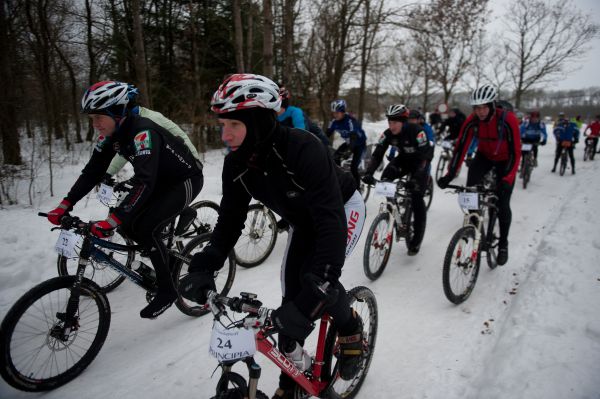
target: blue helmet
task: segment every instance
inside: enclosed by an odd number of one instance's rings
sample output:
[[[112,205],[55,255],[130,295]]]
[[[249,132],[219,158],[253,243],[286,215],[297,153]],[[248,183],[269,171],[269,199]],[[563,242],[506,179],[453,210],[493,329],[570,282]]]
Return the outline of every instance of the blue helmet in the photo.
[[[346,112],[346,101],[342,99],[337,99],[339,100],[334,100],[331,104],[331,111],[334,112]]]

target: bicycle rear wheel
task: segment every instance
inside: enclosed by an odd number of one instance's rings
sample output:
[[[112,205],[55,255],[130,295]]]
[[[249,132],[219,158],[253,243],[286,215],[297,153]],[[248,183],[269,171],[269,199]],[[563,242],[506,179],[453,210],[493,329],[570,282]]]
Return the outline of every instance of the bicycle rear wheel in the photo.
[[[384,212],[377,215],[373,221],[369,230],[365,243],[365,247],[363,257],[363,264],[365,275],[371,280],[376,280],[383,272],[388,262],[393,241],[393,229],[390,229],[390,223],[394,223],[390,213]],[[392,232],[388,236],[388,231]]]
[[[431,175],[428,176],[427,186],[424,195],[424,199],[426,207],[427,211],[428,210],[432,202],[433,195],[434,189],[434,184],[433,179]]]
[[[195,236],[208,232],[212,232],[216,224],[219,214],[219,204],[209,200],[203,200],[191,204],[190,207],[196,210],[197,214],[195,219],[188,230],[187,234],[191,234]]]
[[[229,255],[223,267],[219,271],[215,273],[215,282],[217,290],[221,295],[227,295],[232,285],[235,278],[236,269],[235,256],[232,251]],[[180,296],[175,303],[179,310],[187,315],[198,317],[210,312],[210,309],[204,304],[198,304]],[[193,255],[203,250],[210,240],[210,233],[204,233],[192,239],[181,252],[181,256],[191,259]],[[179,260],[175,266],[172,273],[176,288],[180,280],[188,274],[189,264]]]
[[[565,152],[564,151],[566,150],[563,150],[563,154],[561,155],[560,166],[560,171],[559,169],[560,176],[563,176],[566,170],[567,166],[567,156]]]
[[[476,229],[472,226],[466,226],[459,229],[452,238],[447,249],[444,260],[442,281],[445,295],[449,301],[455,304],[459,304],[465,301],[470,295],[475,285],[478,275],[480,264],[481,244],[476,249],[475,244]]]
[[[107,293],[113,290],[125,281],[125,276],[120,274],[108,265],[91,257],[85,271],[84,277],[94,281],[99,287],[102,292]],[[71,258],[67,258],[58,254],[57,263],[57,267],[59,276],[74,276],[77,272],[79,257]],[[130,269],[136,253],[133,249],[125,251],[115,250],[98,246],[98,248],[104,252],[111,258],[116,260],[126,267]],[[111,242],[131,246],[135,245],[133,241],[126,237],[121,235],[119,231],[115,231],[114,235],[110,238]]]
[[[372,291],[366,287],[362,286],[357,286],[350,290],[347,294],[350,300],[350,305],[362,319],[363,325],[363,353],[360,368],[355,377],[351,380],[345,380],[341,379],[338,372],[339,350],[339,345],[337,342],[337,332],[334,325],[330,325],[325,342],[324,356],[323,377],[329,381],[329,385],[326,389],[327,397],[333,399],[339,399],[343,398],[347,399],[354,398],[358,393],[368,373],[375,347],[378,328],[378,312],[376,298]]]
[[[530,159],[525,159],[524,166],[523,164],[522,179],[523,189],[526,189],[531,175],[531,164],[529,160]]]
[[[77,377],[94,359],[103,345],[108,333],[111,317],[110,305],[106,296],[94,282],[85,278],[80,287],[82,295],[77,299],[76,324],[69,330],[64,328],[66,320],[65,314],[75,280],[75,276],[61,276],[42,282],[23,295],[11,308],[2,322],[0,333],[0,354],[2,358],[0,373],[6,382],[18,389],[31,392],[52,390],[65,384]]]
[[[435,176],[436,181],[445,174],[447,160],[443,153],[441,154],[437,164]]]
[[[236,260],[239,265],[246,268],[251,268],[259,265],[266,260],[274,248],[277,238],[277,223],[274,214],[262,204],[257,203],[249,206],[245,223],[244,229],[234,248]]]

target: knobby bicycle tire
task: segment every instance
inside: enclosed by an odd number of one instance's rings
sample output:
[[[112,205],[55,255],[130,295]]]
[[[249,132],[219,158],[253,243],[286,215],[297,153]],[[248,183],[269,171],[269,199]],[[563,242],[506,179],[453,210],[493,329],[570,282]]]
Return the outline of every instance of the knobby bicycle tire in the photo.
[[[560,171],[559,169],[560,176],[563,176],[565,173],[567,166],[567,157],[566,153],[564,153],[561,155],[560,166]],[[564,149],[563,151],[565,151]]]
[[[237,265],[247,268],[251,268],[262,264],[269,256],[273,250],[277,240],[278,231],[277,230],[277,224],[275,216],[271,211],[262,204],[257,203],[249,206],[244,229],[234,248]],[[256,218],[266,218],[258,222],[262,225],[257,229],[251,226],[256,220]]]
[[[424,199],[426,207],[426,210],[430,210],[429,209],[431,205],[434,191],[434,186],[433,179],[431,175],[428,176],[427,186],[424,195]]]
[[[83,295],[79,296],[78,311],[78,328],[71,331],[66,342],[51,335],[52,328],[60,325],[59,314],[65,314],[57,311],[65,310],[76,276],[60,276],[40,283],[23,295],[11,308],[3,320],[0,330],[0,351],[2,358],[0,373],[6,382],[19,390],[32,392],[53,390],[69,382],[78,376],[93,361],[105,342],[110,325],[111,315],[110,307],[107,297],[93,281],[84,278],[80,288]],[[33,369],[35,363],[44,359],[38,370],[20,371],[19,367],[30,364]],[[54,298],[57,302],[64,298],[64,303],[55,306],[47,304]],[[18,349],[23,345],[34,346],[34,350],[29,349],[22,353]],[[84,352],[80,359],[75,361],[75,357],[82,348]],[[58,373],[58,369],[63,363],[66,367],[64,371]],[[97,307],[97,321],[94,315],[92,305]],[[21,356],[30,355],[23,364]],[[52,376],[53,368],[57,367],[57,372]],[[54,352],[59,352],[61,356],[54,356]],[[89,335],[95,333],[93,340]],[[35,347],[37,339],[39,346]],[[44,354],[48,350],[48,357]],[[70,360],[74,363],[69,366]]]
[[[498,250],[499,234],[499,224],[497,218],[497,211],[494,209],[490,209],[487,228],[485,237],[486,243],[486,257],[487,263],[490,269],[494,269],[498,266],[497,261]]]
[[[394,231],[392,227],[390,237],[386,237],[389,223],[394,223],[392,216],[389,212],[382,212],[377,215],[370,226],[365,243],[365,247],[363,255],[363,266],[365,274],[369,279],[373,281],[380,277],[384,270],[388,262],[390,255],[393,242],[393,237]],[[372,251],[377,257],[377,263],[370,259]],[[384,227],[378,230],[380,224]],[[381,252],[378,247],[382,248]],[[376,243],[372,242],[376,239]]]
[[[215,280],[217,290],[222,295],[227,295],[232,285],[235,278],[236,270],[235,256],[233,250],[229,255],[224,266],[220,270]],[[210,309],[205,304],[197,304],[179,296],[175,303],[178,309],[183,313],[187,315],[197,317],[209,313]],[[204,233],[192,239],[185,247],[181,253],[181,255],[187,258],[191,258],[194,254],[203,249],[210,240],[211,233]],[[187,275],[189,265],[180,260],[176,264],[172,272],[175,285],[178,286],[180,279]]]
[[[526,159],[523,166],[523,175],[522,177],[523,189],[526,189],[530,179],[531,173],[532,168],[529,159]]]
[[[338,370],[339,346],[337,342],[337,332],[334,325],[330,324],[325,341],[324,356],[323,376],[329,384],[326,390],[329,399],[352,399],[357,395],[368,373],[374,352],[376,342],[378,327],[378,317],[377,302],[374,294],[369,288],[362,286],[358,286],[351,289],[347,294],[350,301],[350,305],[362,319],[363,325],[363,358],[358,372],[352,380],[342,380],[339,376]]]
[[[455,233],[450,242],[447,249],[444,260],[442,282],[445,295],[449,301],[455,304],[461,304],[469,297],[475,286],[479,271],[481,256],[481,242],[477,249],[477,257],[475,263],[472,262],[473,248],[475,241],[475,227],[469,225],[461,228]],[[464,242],[465,247],[458,247]],[[453,287],[453,285],[459,285],[459,287]]]
[[[126,277],[113,270],[110,266],[105,264],[94,258],[90,257],[84,276],[97,284],[102,292],[107,293],[113,290],[123,283]],[[57,262],[58,276],[71,276],[75,275],[78,266],[79,256],[72,258],[67,258],[58,254]],[[126,267],[131,269],[131,265],[135,258],[136,251],[132,249],[125,251],[118,251],[98,246],[99,249],[105,252],[113,259],[116,253],[127,258],[123,261],[119,261]],[[119,231],[115,231],[112,241],[120,238],[128,247],[136,244],[125,236],[121,235]]]
[[[447,158],[443,155],[445,154],[441,154],[436,167],[435,179],[437,180],[444,175],[444,171],[446,168]]]

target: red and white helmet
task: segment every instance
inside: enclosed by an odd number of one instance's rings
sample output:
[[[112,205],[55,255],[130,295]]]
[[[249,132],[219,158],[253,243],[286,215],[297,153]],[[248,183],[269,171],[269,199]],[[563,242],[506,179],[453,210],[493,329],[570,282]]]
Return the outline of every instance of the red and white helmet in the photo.
[[[139,93],[138,89],[134,86],[126,83],[114,81],[101,81],[88,88],[82,99],[81,105],[83,113],[98,113],[116,116],[124,116],[125,110],[130,102],[134,102]]]
[[[214,94],[211,101],[211,108],[214,113],[221,114],[251,108],[264,108],[279,111],[281,104],[281,98],[278,85],[271,80],[263,76],[254,74],[233,74],[222,83]]]

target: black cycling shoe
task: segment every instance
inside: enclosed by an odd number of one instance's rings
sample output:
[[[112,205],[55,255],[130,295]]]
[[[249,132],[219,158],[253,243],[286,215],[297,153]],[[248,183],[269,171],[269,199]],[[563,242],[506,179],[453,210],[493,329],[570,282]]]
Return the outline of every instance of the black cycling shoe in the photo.
[[[289,231],[289,227],[290,227],[289,223],[283,219],[280,219],[277,223],[277,232],[280,233]]]
[[[140,311],[140,317],[145,318],[155,318],[166,311],[174,302],[178,297],[178,296],[175,290],[168,292],[158,292],[157,294],[147,306]]]
[[[508,259],[508,244],[500,244],[498,248],[497,263],[497,264],[501,266],[507,263]]]
[[[420,249],[420,246],[412,246],[408,249],[407,254],[409,256],[414,256],[418,254]]]
[[[359,372],[363,357],[363,322],[359,315],[353,312],[357,322],[357,326],[352,335],[338,337],[338,341],[340,349],[339,366],[339,374],[342,380],[352,380]]]

